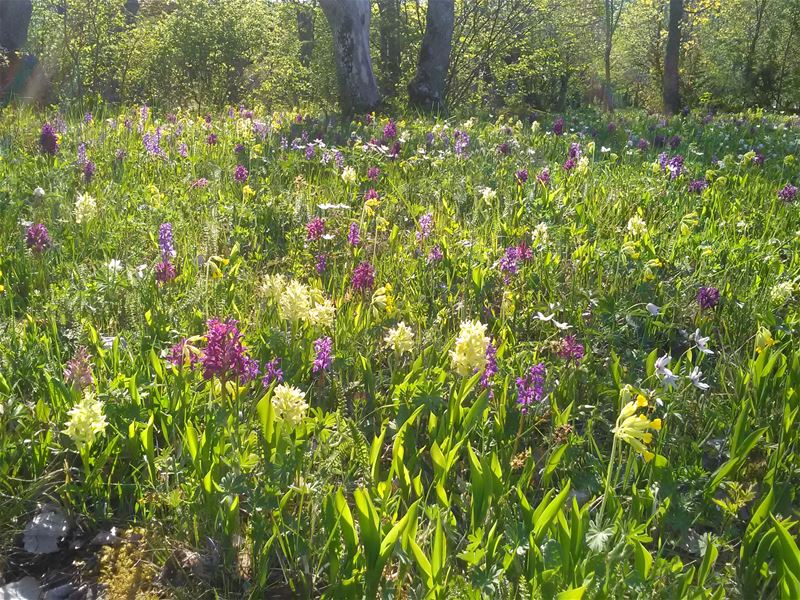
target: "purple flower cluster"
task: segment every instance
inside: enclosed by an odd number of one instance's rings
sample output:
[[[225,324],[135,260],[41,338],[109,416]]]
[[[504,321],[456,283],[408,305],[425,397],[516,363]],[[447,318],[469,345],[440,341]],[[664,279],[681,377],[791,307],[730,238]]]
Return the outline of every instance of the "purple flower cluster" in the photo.
[[[541,170],[542,171],[538,174],[537,179],[541,184],[545,186],[549,185],[551,178],[550,172],[549,168],[546,167]]]
[[[352,222],[349,227],[347,239],[349,244],[354,247],[360,245],[360,231],[359,226],[356,222]]]
[[[512,149],[510,143],[507,141],[503,142],[497,146],[497,150],[498,154],[504,155],[508,155],[510,154]]]
[[[650,145],[647,139],[643,138],[640,138],[637,144],[637,148],[640,152],[644,152],[648,150]]]
[[[454,153],[458,156],[466,156],[467,148],[470,142],[470,137],[466,132],[456,129],[454,133]]]
[[[244,183],[248,180],[249,173],[246,167],[242,164],[238,164],[234,171],[234,181],[240,184]]]
[[[385,140],[389,140],[394,139],[397,135],[397,130],[396,125],[393,120],[389,120],[389,122],[385,126],[383,130],[383,136]]]
[[[419,218],[418,229],[415,235],[418,242],[422,242],[428,239],[432,232],[433,228],[433,217],[432,213],[426,213]]]
[[[218,140],[218,136],[216,134],[212,133],[207,136],[206,143],[209,145],[216,145]]]
[[[155,276],[156,282],[160,285],[164,284],[173,280],[177,277],[177,272],[175,266],[168,260],[163,260],[156,265],[155,270]]]
[[[568,158],[564,163],[562,167],[565,171],[569,172],[570,171],[576,166],[577,162],[575,158]]]
[[[90,183],[94,175],[96,170],[96,166],[94,162],[88,159],[83,166],[83,176],[86,183]]]
[[[146,133],[142,137],[143,144],[148,154],[160,158],[166,158],[166,154],[160,145],[161,137],[161,129],[157,128],[154,134]]]
[[[559,116],[554,122],[552,128],[552,132],[557,136],[561,136],[564,132],[564,127],[565,123],[563,117]]]
[[[579,159],[582,154],[580,143],[574,142],[570,144],[568,152],[568,158],[573,159]]]
[[[718,304],[720,297],[720,293],[718,288],[709,286],[710,287],[703,287],[699,288],[696,299],[701,309],[705,310],[714,308]]]
[[[81,390],[90,386],[95,382],[91,370],[90,355],[85,347],[79,347],[75,353],[72,359],[68,360],[64,369],[63,375],[64,381],[75,389]]]
[[[527,182],[528,178],[528,169],[521,169],[515,172],[515,177],[519,185],[523,185]]]
[[[567,335],[561,342],[557,352],[558,356],[563,359],[579,361],[584,357],[585,353],[584,346],[578,341],[576,336],[572,335]]]
[[[782,201],[788,203],[794,201],[797,195],[798,191],[797,187],[789,183],[787,183],[778,193],[778,198]]]
[[[351,280],[352,287],[357,291],[364,292],[371,290],[374,284],[374,268],[368,261],[364,261],[354,268]]]
[[[54,127],[49,123],[44,123],[41,128],[40,143],[41,148],[44,153],[52,156],[58,153],[58,139]]]
[[[688,185],[688,192],[693,193],[699,194],[709,186],[705,179],[697,179],[691,181]]]
[[[314,348],[316,355],[313,363],[312,370],[313,373],[318,373],[327,370],[332,364],[332,355],[333,343],[332,338],[325,336],[314,341]]]
[[[373,166],[368,168],[367,175],[368,179],[372,181],[377,181],[379,177],[380,173],[380,169],[376,166]]]
[[[315,258],[315,269],[318,274],[323,274],[327,268],[327,255],[324,253],[318,253]]]
[[[487,345],[486,354],[486,364],[482,375],[481,376],[480,383],[483,389],[489,389],[489,396],[492,397],[493,393],[491,389],[492,385],[492,378],[498,373],[497,356],[497,349],[491,342]]]
[[[376,190],[372,188],[371,188],[365,193],[364,198],[365,202],[368,201],[372,200],[376,200],[380,197],[379,196]]]
[[[203,369],[203,377],[207,380],[216,377],[225,382],[237,377],[241,384],[245,384],[257,377],[259,373],[258,362],[247,355],[247,349],[243,342],[243,337],[239,330],[237,321],[233,319],[223,321],[213,318],[208,320],[207,345],[200,359]]]
[[[167,222],[161,224],[159,228],[159,246],[161,253],[162,260],[168,260],[175,257],[177,253],[174,246],[173,232],[171,223]]]
[[[325,220],[319,217],[315,217],[306,224],[307,238],[308,241],[317,241],[325,234]]]
[[[282,383],[284,380],[284,375],[283,371],[280,367],[281,360],[279,356],[265,363],[264,366],[264,374],[262,380],[262,386],[267,389],[273,382]]]
[[[443,252],[438,244],[433,246],[430,250],[428,254],[427,261],[429,263],[437,262],[443,259]]]
[[[658,157],[658,161],[662,171],[670,173],[670,179],[674,180],[684,173],[684,157],[681,155],[676,155],[670,158],[667,153],[661,153]]]
[[[518,377],[516,381],[518,397],[517,401],[520,406],[520,410],[524,415],[531,409],[533,405],[538,403],[544,398],[545,392],[544,383],[545,385],[546,369],[544,363],[539,363],[530,367],[523,377]]]
[[[161,262],[156,265],[155,272],[156,281],[160,285],[171,281],[177,277],[177,272],[175,267],[170,260],[176,256],[174,244],[172,226],[170,222],[160,224],[159,231],[159,245],[161,257]]]
[[[199,359],[196,353],[187,350],[187,346],[188,342],[187,338],[183,338],[173,345],[167,355],[167,362],[177,368],[183,368],[185,365],[188,357],[189,368],[193,368]]]
[[[49,233],[45,225],[40,223],[31,225],[27,230],[26,235],[26,245],[34,254],[39,254],[50,247],[52,243]]]

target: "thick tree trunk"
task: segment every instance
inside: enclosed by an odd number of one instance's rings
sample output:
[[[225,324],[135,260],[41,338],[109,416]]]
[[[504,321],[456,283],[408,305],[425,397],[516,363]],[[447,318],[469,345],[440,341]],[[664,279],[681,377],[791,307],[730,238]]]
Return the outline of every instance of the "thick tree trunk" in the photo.
[[[27,41],[28,29],[32,13],[32,4],[31,0],[0,0],[0,47],[7,51],[14,52],[18,51]]]
[[[369,34],[371,10],[369,0],[320,0],[320,4],[332,31],[333,42],[341,109],[346,114],[352,114],[356,112],[370,112],[378,106],[380,100],[377,85],[372,68],[369,43]]]
[[[305,68],[310,65],[313,54],[315,40],[314,17],[312,10],[299,9],[296,16],[298,31],[298,37],[300,44],[300,62]]]
[[[409,99],[412,106],[428,111],[444,110],[445,82],[449,65],[452,38],[454,26],[454,0],[429,0],[426,15],[426,27],[420,51],[416,75],[408,85]]]
[[[679,61],[681,38],[681,22],[683,15],[683,0],[670,0],[668,30],[664,62],[663,85],[663,94],[664,112],[668,115],[673,115],[679,112],[681,103],[679,87]]]
[[[392,96],[396,94],[401,75],[401,36],[400,9],[399,0],[378,0],[378,6],[380,18],[379,31],[380,35],[381,83],[382,92],[386,95]]]

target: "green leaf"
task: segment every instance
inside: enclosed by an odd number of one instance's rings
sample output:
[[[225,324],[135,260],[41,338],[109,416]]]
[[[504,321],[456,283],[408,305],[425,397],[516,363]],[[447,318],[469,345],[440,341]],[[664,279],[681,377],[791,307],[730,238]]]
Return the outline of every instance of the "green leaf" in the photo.
[[[588,586],[584,585],[584,586],[563,591],[556,595],[556,600],[582,600]]]
[[[537,543],[541,541],[543,534],[557,514],[561,510],[570,489],[570,482],[568,481],[564,488],[547,506],[536,521],[534,525],[534,537],[537,541]]]

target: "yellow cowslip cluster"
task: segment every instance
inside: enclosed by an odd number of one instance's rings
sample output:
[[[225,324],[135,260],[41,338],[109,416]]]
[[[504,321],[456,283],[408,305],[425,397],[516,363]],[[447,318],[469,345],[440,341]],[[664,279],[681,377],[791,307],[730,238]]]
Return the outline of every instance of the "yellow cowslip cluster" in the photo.
[[[410,327],[401,321],[397,326],[388,330],[384,339],[387,346],[399,355],[406,353],[410,353],[413,349],[414,341],[414,333]]]
[[[388,283],[376,289],[371,300],[372,309],[376,312],[377,317],[380,311],[384,311],[388,314],[392,314],[394,310],[394,297],[392,294],[393,286],[389,283]]]
[[[275,387],[273,393],[272,402],[276,415],[295,428],[302,420],[309,405],[305,401],[305,393],[293,386],[282,383]]]
[[[466,377],[471,375],[477,370],[483,370],[486,364],[486,351],[490,341],[486,334],[487,326],[479,321],[463,321],[455,345],[455,349],[450,352],[453,368],[460,375]]]
[[[645,220],[639,215],[635,214],[629,219],[626,227],[633,237],[642,237],[647,231],[647,225]]]
[[[92,443],[97,435],[103,433],[107,425],[103,410],[103,403],[95,397],[94,392],[87,390],[81,400],[67,412],[71,419],[67,423],[64,431],[74,442],[79,450]]]
[[[355,169],[352,167],[348,166],[343,169],[341,174],[341,178],[343,182],[349,185],[355,183],[357,180],[357,175]]]
[[[631,399],[633,392],[631,388],[626,386],[621,392],[621,398],[624,403],[616,422],[613,432],[617,438],[627,443],[643,456],[644,460],[649,462],[655,455],[646,448],[652,442],[653,437],[649,430],[660,431],[662,426],[661,418],[650,419],[644,414],[636,412],[641,408],[650,407],[647,398],[640,393],[636,395],[635,399]]]
[[[755,338],[754,345],[755,352],[759,354],[776,343],[770,331],[762,326],[758,331]]]

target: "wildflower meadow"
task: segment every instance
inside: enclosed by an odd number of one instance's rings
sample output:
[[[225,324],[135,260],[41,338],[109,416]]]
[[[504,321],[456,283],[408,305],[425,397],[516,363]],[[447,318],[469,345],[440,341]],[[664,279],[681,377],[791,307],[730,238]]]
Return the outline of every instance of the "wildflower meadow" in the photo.
[[[537,118],[441,119],[363,115],[341,123],[298,111],[266,112],[237,107],[209,114],[138,107],[81,114],[8,108],[0,124],[0,569],[7,582],[30,576],[51,591],[65,585],[98,598],[685,598],[800,598],[798,415],[800,409],[798,119],[753,111],[736,115],[688,113],[667,119],[629,110],[612,115],[588,111]]]

